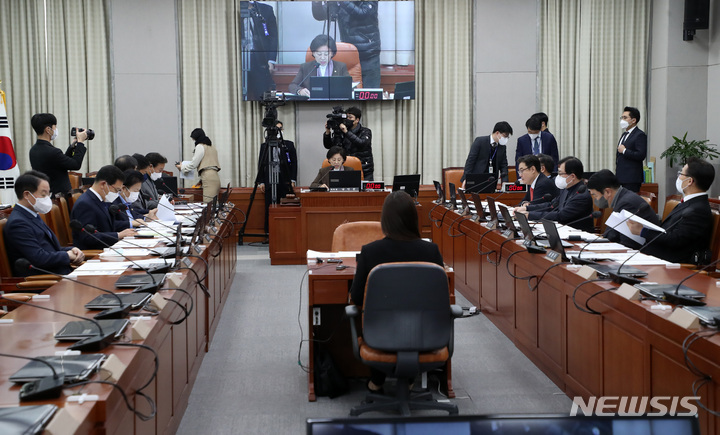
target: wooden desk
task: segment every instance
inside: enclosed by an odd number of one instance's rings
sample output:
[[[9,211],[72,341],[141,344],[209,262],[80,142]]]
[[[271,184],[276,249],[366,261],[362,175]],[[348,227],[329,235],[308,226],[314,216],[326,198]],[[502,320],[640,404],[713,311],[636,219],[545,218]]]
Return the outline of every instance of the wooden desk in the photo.
[[[212,295],[209,300],[199,291],[195,275],[187,270],[183,270],[179,287],[190,293],[194,300],[194,309],[183,323],[176,325],[170,323],[185,315],[177,304],[169,302],[157,317],[147,320],[150,330],[146,339],[133,341],[150,346],[158,353],[159,368],[156,379],[143,391],[157,404],[157,413],[154,419],[142,421],[128,410],[119,392],[108,385],[91,384],[84,387],[81,392],[99,395],[99,401],[80,404],[67,402],[65,397],[45,402],[23,402],[22,405],[52,403],[66,411],[78,425],[77,433],[105,433],[110,434],[147,433],[174,433],[179,426],[202,361],[215,329],[234,276],[236,235],[230,223],[225,222],[217,233],[228,238],[216,237],[200,255],[209,262],[206,282]],[[74,318],[23,305],[3,318],[13,320],[13,324],[0,324],[0,352],[31,356],[51,355],[68,347],[66,343],[55,342],[53,335],[65,324]],[[112,345],[101,352],[114,355],[127,367],[118,376],[118,385],[128,393],[131,404],[144,414],[150,414],[150,408],[143,398],[132,396],[134,389],[146,383],[154,369],[153,356],[146,350],[116,345]],[[64,279],[42,293],[51,299],[33,303],[89,318],[96,313],[85,310],[83,305],[102,292]],[[18,397],[19,388],[7,379],[27,362],[22,360],[3,358],[0,368],[0,406],[20,405]],[[117,276],[80,277],[84,282],[112,290]],[[187,309],[190,304],[186,294],[172,290],[160,290],[163,296],[173,300]],[[205,265],[200,259],[193,259],[191,267],[202,277],[205,273]],[[80,388],[66,388],[64,394],[75,394]],[[102,372],[90,379],[104,379]],[[131,335],[131,327],[125,334],[127,341]]]
[[[570,397],[580,396],[587,400],[592,396],[693,396],[691,386],[696,377],[685,366],[682,348],[683,340],[692,332],[668,321],[669,311],[652,310],[650,301],[629,301],[610,291],[601,293],[588,304],[601,315],[592,315],[580,311],[574,306],[573,297],[581,305],[596,292],[617,287],[606,281],[588,283],[575,290],[585,280],[562,264],[549,271],[535,292],[530,290],[527,281],[514,279],[509,272],[517,276],[542,275],[552,264],[542,256],[530,254],[513,241],[506,242],[498,231],[490,231],[479,223],[466,220],[452,229],[454,238],[447,236],[450,224],[458,216],[452,212],[442,220],[445,209],[433,209],[433,217],[439,224],[433,228],[433,240],[440,245],[445,262],[455,268],[456,286],[461,293],[476,305],[481,304],[483,312],[507,337],[561,389]],[[698,339],[689,352],[692,361],[705,373],[717,380],[720,375],[720,337]],[[639,267],[648,271],[647,281],[675,283],[692,273],[686,269],[667,269],[661,266]],[[715,287],[715,280],[699,275],[685,284],[708,294],[707,305],[720,305],[720,289]],[[720,388],[714,379],[700,390],[703,403],[713,409],[720,409]],[[714,434],[720,432],[720,419],[700,410],[700,425],[704,434]],[[501,259],[497,267],[492,263],[496,263],[502,245]],[[484,252],[494,252],[480,256],[477,251]],[[507,266],[507,258],[513,256]]]
[[[383,90],[389,93],[394,93],[395,85],[397,83],[411,81],[415,81],[415,65],[404,66],[396,65],[381,65],[381,86]],[[278,91],[287,92],[289,85],[296,76],[300,66],[299,64],[278,64],[272,76]]]
[[[355,258],[343,258],[343,265],[348,266],[345,270],[337,271],[335,263],[309,264],[308,285],[308,328],[310,332],[308,364],[308,401],[316,401],[314,378],[314,362],[316,341],[322,344],[332,357],[337,367],[341,369],[344,375],[349,377],[360,376],[369,376],[369,369],[354,357],[349,322],[344,316],[344,309],[349,303],[349,292],[356,266]],[[454,398],[455,394],[452,387],[451,362],[448,361],[445,371],[448,397]],[[454,289],[455,281],[453,269],[447,268],[451,304],[455,303]],[[320,309],[320,325],[313,325],[313,309]]]

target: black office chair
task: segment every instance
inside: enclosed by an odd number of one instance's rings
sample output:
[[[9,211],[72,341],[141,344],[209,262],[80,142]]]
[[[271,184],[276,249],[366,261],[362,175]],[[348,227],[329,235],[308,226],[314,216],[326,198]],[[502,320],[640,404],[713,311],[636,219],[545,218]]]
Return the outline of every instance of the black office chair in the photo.
[[[412,409],[434,409],[445,410],[452,414],[458,414],[457,405],[433,401],[430,391],[411,393],[408,379],[414,379],[417,375],[442,366],[451,358],[453,350],[453,318],[462,316],[462,309],[456,305],[450,305],[447,274],[443,268],[434,263],[412,262],[408,263],[388,263],[379,265],[372,269],[367,280],[362,320],[362,337],[358,337],[354,319],[359,313],[359,308],[354,305],[346,306],[346,312],[350,318],[354,353],[360,361],[397,379],[396,397],[372,393],[368,395],[365,404],[351,408],[350,415],[356,416],[368,411],[396,410],[407,417]]]

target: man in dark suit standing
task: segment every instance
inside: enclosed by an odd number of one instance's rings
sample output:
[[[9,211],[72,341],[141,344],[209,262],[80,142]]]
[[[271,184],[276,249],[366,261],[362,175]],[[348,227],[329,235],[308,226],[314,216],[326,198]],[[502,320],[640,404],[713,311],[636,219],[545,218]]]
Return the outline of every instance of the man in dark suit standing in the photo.
[[[542,125],[540,118],[533,116],[527,120],[526,125],[528,133],[519,137],[517,141],[515,160],[515,165],[517,168],[520,157],[527,155],[533,155],[546,154],[553,158],[553,166],[548,168],[551,172],[557,170],[557,162],[559,158],[557,142],[552,134],[547,131],[541,131]]]
[[[57,120],[55,116],[49,113],[34,114],[31,120],[31,124],[38,137],[37,141],[31,148],[29,155],[32,169],[43,173],[48,176],[52,195],[57,193],[68,194],[72,189],[67,172],[67,170],[80,170],[86,150],[84,142],[87,138],[87,131],[78,129],[76,136],[73,141],[64,153],[50,143],[59,135],[57,127]]]
[[[265,195],[265,233],[269,232],[268,210],[272,200],[272,196],[270,190],[270,172],[271,174],[270,161],[271,157],[273,162],[278,162],[277,203],[288,194],[293,193],[297,178],[297,153],[293,141],[282,140],[283,123],[278,120],[276,126],[278,130],[278,147],[272,147],[268,151],[268,139],[262,144],[260,149],[258,166],[259,174],[258,178],[259,182],[258,186]],[[275,153],[275,156],[268,156],[269,151]]]
[[[587,184],[588,189],[596,206],[601,209],[610,207],[613,212],[620,212],[626,210],[656,225],[660,225],[660,221],[652,208],[647,201],[635,193],[621,186],[616,176],[610,170],[604,169],[597,172],[590,177]],[[603,235],[611,241],[620,243],[637,250],[641,245],[614,229],[607,227]]]
[[[643,163],[646,157],[647,151],[647,137],[645,133],[637,127],[640,117],[640,113],[638,109],[633,107],[625,107],[620,120],[620,127],[625,130],[622,135],[617,145],[616,160],[616,172],[618,179],[623,187],[637,193],[644,180]]]
[[[709,204],[707,191],[712,185],[715,175],[714,166],[704,160],[697,158],[689,158],[686,165],[679,171],[676,181],[676,188],[683,196],[682,202],[675,207],[662,222],[662,226],[667,232],[661,233],[644,227],[640,224],[629,220],[627,222],[631,232],[646,239],[644,252],[673,263],[696,263],[707,264],[710,256],[709,250],[713,224],[713,217]]]
[[[495,124],[492,135],[477,137],[473,142],[464,167],[464,172],[461,179],[462,183],[462,188],[465,189],[465,180],[468,174],[492,173],[497,180],[497,190],[501,189],[503,181],[508,181],[508,177],[507,144],[509,140],[509,136],[513,134],[513,130],[509,123],[502,121]]]
[[[97,231],[92,238],[87,232],[73,228],[73,238],[75,246],[81,249],[102,249],[106,247],[102,242],[108,245],[112,245],[124,237],[133,236],[137,233],[132,228],[118,229],[124,225],[111,216],[108,208],[110,204],[116,200],[123,187],[124,175],[122,171],[113,165],[108,165],[102,167],[97,173],[94,183],[87,191],[80,196],[73,206],[70,219],[79,221],[84,227],[89,224],[93,225]]]
[[[241,16],[246,19],[241,20],[243,40],[243,52],[249,55],[249,69],[243,79],[248,79],[244,86],[246,87],[245,100],[262,100],[264,92],[275,89],[276,85],[272,77],[277,59],[279,39],[277,21],[272,6],[253,1],[248,2],[241,2]]]
[[[4,234],[8,257],[11,267],[15,268],[15,262],[21,258],[28,260],[32,265],[51,272],[64,275],[71,272],[70,264],[79,265],[84,259],[84,253],[75,247],[61,247],[57,237],[38,215],[48,213],[52,207],[49,179],[46,175],[36,171],[28,171],[17,178],[14,189],[18,200],[4,228]],[[15,276],[26,276],[41,273],[33,270],[15,270]]]
[[[533,204],[517,208],[516,212],[526,213],[529,220],[549,219],[565,225],[573,221],[572,227],[592,233],[594,226],[591,214],[593,210],[593,201],[585,185],[582,181],[584,170],[582,162],[574,157],[565,157],[559,163],[558,175],[555,179],[555,186],[562,191],[552,203]]]
[[[528,186],[528,191],[522,201],[521,205],[526,205],[529,203],[541,203],[550,202],[558,195],[558,191],[553,181],[540,172],[541,168],[540,160],[535,155],[527,155],[520,158],[516,168],[518,176],[521,182]],[[545,195],[550,195],[546,200]]]

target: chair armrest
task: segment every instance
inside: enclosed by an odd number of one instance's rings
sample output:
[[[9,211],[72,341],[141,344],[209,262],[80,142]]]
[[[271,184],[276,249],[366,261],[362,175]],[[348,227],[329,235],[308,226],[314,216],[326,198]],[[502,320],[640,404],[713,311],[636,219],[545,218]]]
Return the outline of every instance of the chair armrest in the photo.
[[[351,331],[351,337],[353,349],[353,353],[355,357],[358,361],[363,361],[360,357],[359,348],[358,335],[355,320],[360,312],[360,308],[355,305],[349,305],[345,307],[345,312],[347,316],[350,323]]]
[[[35,294],[33,293],[6,293],[2,295],[3,298],[15,301],[26,302],[30,301]]]
[[[359,314],[359,310],[357,306],[355,305],[349,305],[345,307],[345,314],[350,318],[358,317],[356,316]]]
[[[29,276],[25,278],[25,281],[48,281],[52,280],[55,281],[59,281],[63,279],[62,276],[58,276],[46,274],[42,275],[35,275]]]
[[[461,306],[453,304],[454,305],[450,305],[451,313],[454,318],[459,318],[463,316],[463,310]]]
[[[43,280],[41,281],[26,281],[17,283],[16,286],[19,289],[34,289],[39,290],[37,289],[43,290],[48,288],[58,283],[54,280]]]

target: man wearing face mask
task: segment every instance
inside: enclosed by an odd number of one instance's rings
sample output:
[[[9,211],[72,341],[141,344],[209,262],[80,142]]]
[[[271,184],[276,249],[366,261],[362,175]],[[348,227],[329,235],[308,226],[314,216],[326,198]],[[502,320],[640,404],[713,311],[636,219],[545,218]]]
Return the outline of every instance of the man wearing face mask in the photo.
[[[573,222],[572,227],[589,232],[593,232],[594,226],[591,214],[593,210],[593,201],[582,179],[584,171],[582,162],[575,157],[570,156],[562,159],[559,163],[558,175],[555,179],[555,185],[560,191],[559,196],[550,203],[532,204],[517,208],[516,212],[526,213],[529,220],[549,219],[562,224]]]
[[[549,155],[553,160],[553,164],[548,168],[550,172],[557,170],[556,162],[559,160],[558,148],[557,143],[553,135],[549,132],[541,130],[542,126],[541,118],[534,115],[525,123],[528,134],[523,135],[518,138],[517,142],[515,160],[517,169],[519,160],[522,156],[531,155],[539,156],[541,154]]]
[[[637,193],[644,180],[643,163],[646,157],[647,151],[647,137],[645,133],[637,127],[640,117],[640,113],[638,109],[633,107],[625,107],[620,120],[620,128],[624,130],[623,134],[617,144],[616,161],[616,172],[618,179],[623,187]]]
[[[345,112],[347,116],[347,120],[353,122],[349,128],[343,122],[339,126],[339,131],[331,131],[326,122],[325,127],[325,132],[323,136],[323,144],[325,148],[329,150],[332,146],[341,146],[345,151],[347,156],[354,156],[361,160],[364,181],[374,181],[374,163],[372,149],[372,131],[361,124],[362,111],[356,107],[350,107]]]
[[[678,173],[676,184],[676,190],[684,196],[682,202],[675,207],[662,222],[661,227],[667,230],[664,234],[644,227],[640,224],[629,220],[628,225],[632,233],[644,237],[646,241],[644,253],[675,263],[686,263],[707,264],[711,256],[709,250],[713,224],[713,218],[708,199],[707,191],[712,185],[715,175],[714,167],[704,160],[695,157],[687,159],[687,163]]]
[[[112,216],[121,223],[115,225],[116,230],[128,228],[136,228],[144,225],[144,219],[146,216],[153,219],[156,218],[157,209],[147,210],[136,208],[133,204],[139,201],[141,185],[144,176],[138,171],[129,169],[123,172],[124,176],[124,180],[123,187],[118,197],[113,204],[119,206],[119,210]]]
[[[513,134],[512,127],[506,121],[502,121],[495,124],[492,135],[477,137],[473,142],[465,164],[462,179],[462,188],[465,189],[466,185],[465,180],[468,174],[472,174],[491,173],[496,178],[497,182],[496,188],[500,191],[503,181],[508,181],[508,177],[507,144],[509,140],[509,136]]]
[[[604,169],[597,172],[590,177],[587,184],[588,189],[593,199],[594,204],[601,209],[611,207],[613,212],[619,212],[626,210],[656,225],[661,225],[657,215],[649,204],[641,197],[635,193],[621,186],[616,176],[610,170]],[[614,229],[607,227],[603,235],[611,241],[620,243],[633,249],[637,249],[641,246],[631,239]]]
[[[125,237],[134,236],[136,231],[129,228],[121,229],[121,225],[111,215],[108,208],[117,198],[123,187],[124,175],[122,171],[113,165],[105,165],[98,171],[93,184],[88,190],[79,197],[73,206],[70,219],[79,221],[84,227],[89,224],[93,225],[97,231],[92,238],[86,231],[73,230],[73,242],[79,249],[102,249],[107,247],[95,238],[101,240],[108,245],[112,245]]]
[[[152,152],[145,155],[151,167],[147,170],[148,177],[143,182],[141,189],[141,196],[146,198],[146,209],[152,209],[157,208],[160,196],[156,186],[155,181],[160,180],[163,172],[167,163],[167,158],[159,153],[155,152]]]
[[[4,234],[9,263],[14,267],[16,261],[21,258],[27,259],[34,266],[59,274],[67,274],[71,272],[71,265],[78,265],[84,261],[84,253],[75,247],[62,247],[54,233],[44,222],[39,215],[48,213],[52,209],[52,204],[49,180],[45,174],[35,171],[28,171],[17,178],[14,189],[18,200],[4,228]],[[15,270],[15,276],[26,276],[42,272],[27,270]]]
[[[84,142],[87,137],[87,129],[77,132],[73,141],[64,153],[60,149],[55,147],[51,142],[58,137],[57,120],[53,114],[47,113],[34,114],[31,120],[31,125],[37,135],[37,141],[31,148],[29,156],[32,169],[46,174],[49,179],[51,194],[61,193],[68,194],[72,189],[67,172],[70,170],[75,171],[81,168],[86,149]]]
[[[272,159],[280,164],[278,166],[279,173],[277,187],[277,203],[279,204],[281,199],[294,192],[293,189],[296,185],[297,173],[297,153],[293,142],[283,138],[283,123],[278,120],[276,124],[277,132],[278,147],[271,149],[275,154]],[[272,202],[272,196],[270,188],[270,174],[268,150],[268,141],[266,140],[260,147],[258,166],[258,186],[264,194],[265,200],[265,233],[269,232],[268,210]]]

